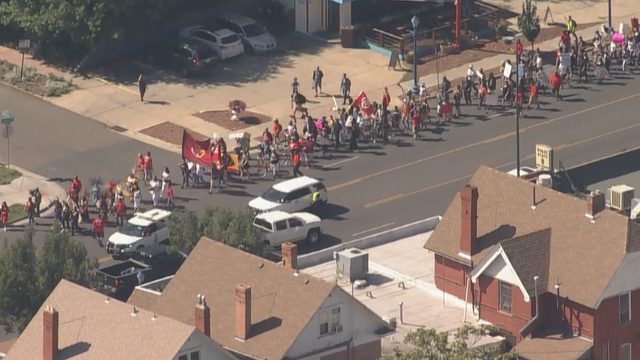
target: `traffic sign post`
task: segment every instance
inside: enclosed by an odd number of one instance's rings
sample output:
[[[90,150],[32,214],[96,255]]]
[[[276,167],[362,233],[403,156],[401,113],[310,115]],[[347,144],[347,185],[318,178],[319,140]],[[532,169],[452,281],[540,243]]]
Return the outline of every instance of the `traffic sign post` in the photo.
[[[19,40],[19,48],[21,52],[22,58],[21,60],[20,77],[21,82],[23,78],[23,74],[25,55],[25,51],[29,50],[31,46],[30,39],[21,39],[23,40]]]
[[[10,167],[10,142],[9,140],[13,132],[13,128],[11,124],[14,120],[14,117],[12,113],[4,109],[1,114],[0,123],[4,125],[2,132],[2,136],[7,139],[7,169],[11,168]]]

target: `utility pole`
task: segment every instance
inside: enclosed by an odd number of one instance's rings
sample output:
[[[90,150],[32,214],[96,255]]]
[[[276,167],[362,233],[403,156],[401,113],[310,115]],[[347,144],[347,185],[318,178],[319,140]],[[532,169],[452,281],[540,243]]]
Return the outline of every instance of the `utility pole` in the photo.
[[[608,25],[611,32],[612,26],[612,0],[608,0]]]
[[[520,108],[520,96],[524,96],[520,92],[519,57],[517,46],[515,50],[516,58],[515,66],[516,72],[516,132],[516,164],[517,166],[516,175],[519,179],[520,175],[520,126],[519,122]]]

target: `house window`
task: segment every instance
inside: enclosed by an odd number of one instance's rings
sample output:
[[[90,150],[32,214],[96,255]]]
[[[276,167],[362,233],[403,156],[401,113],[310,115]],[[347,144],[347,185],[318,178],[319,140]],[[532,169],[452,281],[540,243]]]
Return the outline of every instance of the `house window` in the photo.
[[[339,325],[340,323],[340,307],[336,307],[332,309],[331,310],[331,325]]]
[[[190,353],[190,360],[200,360],[200,351],[194,351]]]
[[[321,311],[319,315],[319,320],[320,336],[325,335],[329,333],[329,322],[330,320],[329,311]]]
[[[630,302],[631,292],[619,295],[619,321],[621,325],[629,323],[631,319],[631,310],[630,306],[631,300]]]
[[[620,353],[619,359],[622,360],[631,360],[632,358],[632,351],[630,342],[625,344],[621,345],[620,349]]]
[[[499,281],[499,310],[504,312],[511,313],[512,311],[512,293],[511,284],[505,282]]]
[[[181,354],[178,358],[178,360],[189,360],[188,357],[188,355],[186,354],[182,355]]]

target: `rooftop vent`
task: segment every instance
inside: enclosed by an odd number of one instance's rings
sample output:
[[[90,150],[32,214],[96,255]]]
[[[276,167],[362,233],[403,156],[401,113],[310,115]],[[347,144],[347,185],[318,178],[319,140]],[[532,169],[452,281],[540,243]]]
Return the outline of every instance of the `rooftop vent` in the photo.
[[[336,264],[338,272],[343,275],[349,277],[350,283],[360,279],[365,279],[369,270],[368,265],[368,253],[359,249],[346,249],[337,254]]]

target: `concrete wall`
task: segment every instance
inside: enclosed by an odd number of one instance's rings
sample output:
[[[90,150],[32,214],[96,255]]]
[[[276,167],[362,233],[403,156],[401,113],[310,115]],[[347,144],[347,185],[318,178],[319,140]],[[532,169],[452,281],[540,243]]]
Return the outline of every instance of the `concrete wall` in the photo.
[[[599,360],[608,359],[603,356],[602,346],[603,342],[609,342],[609,353],[610,359],[618,359],[620,346],[627,343],[632,343],[632,358],[636,359],[640,358],[640,289],[631,293],[631,321],[623,325],[619,325],[619,297],[614,297],[603,301],[595,314],[594,357]]]
[[[576,188],[583,190],[590,185],[603,181],[625,175],[640,170],[640,162],[636,160],[640,157],[640,147],[582,164],[567,168],[567,173]],[[557,186],[560,190],[571,189],[563,173],[558,173],[558,181]],[[607,189],[599,189],[603,191]],[[563,165],[568,166],[568,164]]]
[[[434,230],[441,218],[440,215],[405,225],[392,229],[340,244],[335,246],[298,257],[298,268],[303,269],[324,263],[333,260],[333,253],[352,248],[364,249],[385,244],[405,238]]]

